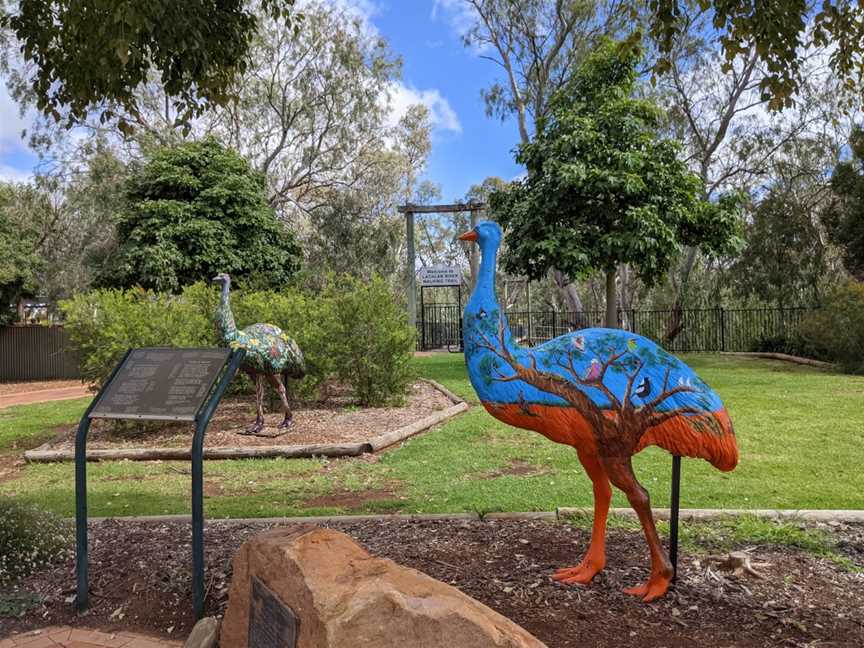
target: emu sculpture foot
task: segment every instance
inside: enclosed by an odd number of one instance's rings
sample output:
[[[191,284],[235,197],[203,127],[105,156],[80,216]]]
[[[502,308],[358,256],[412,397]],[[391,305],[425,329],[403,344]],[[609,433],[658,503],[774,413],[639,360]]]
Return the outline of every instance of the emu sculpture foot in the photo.
[[[586,585],[603,569],[604,565],[590,561],[586,558],[578,566],[560,569],[552,575],[552,579],[563,584],[569,584]]]
[[[652,574],[648,581],[642,585],[630,588],[624,590],[624,593],[641,598],[645,603],[653,601],[662,597],[667,593],[671,580],[671,574],[667,576],[660,574]]]
[[[264,419],[259,419],[245,430],[246,431],[240,434],[251,435],[257,435],[263,430],[264,426]]]

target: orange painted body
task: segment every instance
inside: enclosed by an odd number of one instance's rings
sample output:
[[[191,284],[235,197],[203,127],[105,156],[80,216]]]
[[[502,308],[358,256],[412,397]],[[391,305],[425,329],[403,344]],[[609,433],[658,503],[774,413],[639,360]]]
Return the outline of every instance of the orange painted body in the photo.
[[[704,459],[721,471],[731,471],[736,467],[739,457],[736,439],[726,408],[706,415],[715,418],[724,432],[719,436],[697,432],[692,426],[694,416],[677,416],[647,430],[635,450],[634,455],[650,445],[659,446],[676,455]],[[554,442],[571,446],[588,455],[597,455],[602,441],[598,439],[589,423],[577,409],[569,407],[537,405],[494,404],[483,402],[484,407],[492,416],[508,425],[537,432]],[[609,418],[614,418],[614,412],[608,411],[604,414]]]

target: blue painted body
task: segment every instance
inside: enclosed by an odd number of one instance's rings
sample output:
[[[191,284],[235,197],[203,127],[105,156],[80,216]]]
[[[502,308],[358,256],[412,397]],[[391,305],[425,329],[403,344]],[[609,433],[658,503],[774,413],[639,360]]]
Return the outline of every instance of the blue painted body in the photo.
[[[684,408],[684,415],[715,412],[723,408],[720,397],[684,363],[647,338],[617,329],[591,328],[569,333],[532,348],[521,347],[513,338],[505,315],[501,310],[495,294],[496,258],[502,232],[497,224],[485,221],[476,227],[482,258],[477,284],[464,310],[463,321],[465,356],[469,377],[481,401],[494,404],[537,404],[567,407],[572,405],[559,396],[514,378],[516,372],[500,354],[509,355],[520,365],[536,368],[546,374],[552,374],[578,388],[603,410],[613,408],[609,394],[613,395],[620,403],[629,402],[636,408],[650,404],[665,390],[676,392],[654,405],[657,412]],[[592,385],[592,370],[596,374],[609,359],[620,354],[619,358],[604,371],[601,380]]]

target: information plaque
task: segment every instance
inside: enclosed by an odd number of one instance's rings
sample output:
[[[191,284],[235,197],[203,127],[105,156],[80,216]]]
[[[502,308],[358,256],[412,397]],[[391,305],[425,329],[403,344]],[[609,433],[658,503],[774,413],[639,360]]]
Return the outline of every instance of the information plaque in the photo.
[[[230,353],[228,349],[202,349],[158,348],[132,349],[112,380],[89,413],[90,418],[112,418],[156,420],[192,421],[207,398]]]
[[[277,595],[263,584],[257,577],[253,576],[251,580],[251,590],[248,633],[248,648],[296,648],[299,621],[293,611],[281,601]]]

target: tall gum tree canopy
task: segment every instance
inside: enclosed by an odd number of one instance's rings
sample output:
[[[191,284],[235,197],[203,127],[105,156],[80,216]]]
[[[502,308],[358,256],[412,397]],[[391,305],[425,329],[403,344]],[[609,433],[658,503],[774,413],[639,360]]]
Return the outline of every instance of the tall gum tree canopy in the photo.
[[[154,290],[175,292],[184,286],[209,279],[220,272],[228,272],[242,284],[263,288],[276,288],[289,281],[299,266],[300,250],[293,237],[267,204],[264,176],[251,169],[248,161],[211,137],[202,141],[156,149],[143,166],[133,171],[127,183],[124,208],[115,216],[119,248],[106,262],[96,283],[110,287],[140,286]]]
[[[539,131],[527,145],[520,146],[515,159],[527,168],[527,177],[490,196],[492,210],[506,230],[509,250],[504,262],[506,271],[539,279],[553,266],[573,281],[600,270],[607,276],[607,327],[616,325],[615,277],[618,266],[627,263],[648,286],[655,284],[669,269],[682,245],[698,246],[709,253],[725,254],[737,245],[740,226],[736,196],[725,196],[715,203],[701,200],[701,182],[679,157],[679,143],[659,136],[664,116],[660,109],[648,100],[633,98],[641,54],[628,43],[605,40],[582,64],[565,87],[553,96],[548,117],[541,122]]]
[[[768,100],[768,107],[775,110],[793,105],[795,96],[802,83],[802,52],[809,47],[832,46],[829,64],[835,75],[843,80],[845,89],[852,95],[861,95],[861,79],[864,75],[864,12],[860,3],[852,0],[825,0],[815,3],[804,0],[770,0],[759,2],[751,0],[648,0],[647,4],[649,30],[658,47],[659,57],[654,70],[662,74],[671,68],[675,40],[685,28],[687,4],[712,13],[712,27],[719,35],[724,57],[729,70],[735,58],[746,57],[753,47],[766,72],[759,84],[762,96]],[[630,0],[629,5],[635,18],[640,3]]]
[[[832,199],[823,211],[822,219],[831,239],[842,251],[844,265],[849,273],[858,281],[864,281],[864,129],[856,128],[851,135],[849,145],[852,158],[839,163],[832,174],[831,181]]]
[[[180,124],[188,125],[190,120],[211,105],[223,105],[228,101],[232,80],[246,69],[251,42],[265,13],[288,21],[293,0],[264,0],[251,4],[241,0],[84,0],[17,0],[12,11],[2,10],[0,26],[11,29],[23,58],[35,68],[31,82],[39,111],[72,125],[84,119],[90,110],[99,109],[109,121],[114,115],[114,106],[134,116],[139,107],[135,91],[155,71],[173,104]],[[123,130],[131,129],[131,123],[122,117],[118,126]]]

